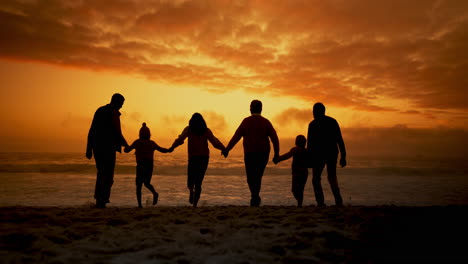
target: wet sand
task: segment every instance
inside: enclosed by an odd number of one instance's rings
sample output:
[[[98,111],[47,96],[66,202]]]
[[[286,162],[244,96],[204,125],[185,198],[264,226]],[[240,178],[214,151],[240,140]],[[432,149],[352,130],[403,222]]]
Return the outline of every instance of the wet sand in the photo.
[[[398,263],[403,261],[414,262],[418,261],[444,263],[463,261],[467,263],[468,253],[466,249],[468,233],[468,206],[399,207],[395,206],[354,206],[318,208],[314,206],[299,208],[288,206],[266,206],[255,208],[241,206],[185,207],[166,207],[158,206],[146,208],[112,207],[104,209],[96,209],[89,206],[75,207],[0,207],[0,263],[7,263]]]

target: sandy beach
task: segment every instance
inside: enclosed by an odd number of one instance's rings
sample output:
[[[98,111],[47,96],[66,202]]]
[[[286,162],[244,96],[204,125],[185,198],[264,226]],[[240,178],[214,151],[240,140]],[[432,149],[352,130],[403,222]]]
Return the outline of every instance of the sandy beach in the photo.
[[[465,239],[468,235],[467,206],[419,207],[375,206],[371,207],[355,206],[317,208],[313,206],[301,208],[286,206],[267,206],[256,208],[241,206],[185,207],[167,207],[157,206],[140,209],[127,207],[112,207],[105,209],[95,209],[90,206],[75,207],[0,207],[0,263],[7,263],[397,263],[403,261],[443,262],[468,261]]]

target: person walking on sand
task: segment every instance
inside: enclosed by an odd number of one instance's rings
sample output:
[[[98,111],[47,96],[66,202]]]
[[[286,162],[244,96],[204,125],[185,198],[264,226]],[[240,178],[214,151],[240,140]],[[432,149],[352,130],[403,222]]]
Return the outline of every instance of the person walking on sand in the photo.
[[[87,143],[86,158],[91,159],[93,155],[96,163],[97,173],[94,198],[96,199],[96,208],[105,208],[106,204],[110,202],[110,198],[111,188],[113,184],[114,171],[116,159],[116,151],[121,152],[121,146],[128,146],[127,142],[122,134],[120,122],[120,114],[119,109],[123,106],[125,99],[121,94],[116,93],[112,96],[110,104],[98,108],[94,115],[90,129],[88,134]]]
[[[223,151],[225,148],[223,144],[215,137],[213,133],[208,127],[202,115],[198,113],[194,113],[190,120],[188,125],[174,142],[169,150],[172,151],[177,147],[183,144],[186,138],[188,138],[188,159],[187,182],[187,186],[189,190],[189,203],[196,207],[200,198],[202,188],[202,184],[209,162],[209,154],[208,141],[216,148]]]
[[[139,132],[139,139],[135,140],[129,147],[125,147],[124,151],[127,153],[135,149],[135,153],[137,165],[136,170],[136,191],[138,206],[140,208],[142,208],[141,198],[142,192],[142,185],[144,184],[145,187],[152,192],[153,196],[153,205],[157,204],[159,195],[151,183],[153,169],[154,151],[157,150],[162,153],[168,153],[169,150],[161,147],[154,142],[151,138],[151,134],[150,130],[144,122]]]
[[[250,205],[256,207],[260,206],[261,202],[260,194],[262,177],[269,158],[270,146],[270,139],[273,145],[275,158],[279,157],[279,142],[277,134],[270,121],[267,119],[261,116],[262,108],[262,102],[258,100],[253,100],[250,105],[251,116],[244,119],[236,131],[225,150],[221,153],[226,157],[228,156],[229,152],[237,143],[243,137],[244,156],[244,160],[247,178],[247,182],[251,193]]]
[[[296,146],[292,148],[289,152],[278,157],[273,159],[273,162],[276,164],[280,162],[288,159],[292,157],[293,159],[291,167],[292,171],[292,191],[293,195],[297,202],[297,207],[302,207],[303,201],[303,194],[305,185],[307,181],[308,175],[307,157],[308,158],[306,147],[306,137],[303,135],[299,135],[296,137],[295,144]]]
[[[313,112],[314,120],[310,122],[308,128],[307,147],[310,157],[310,162],[312,169],[312,180],[317,206],[321,207],[325,206],[324,200],[324,196],[321,184],[321,174],[326,164],[327,169],[328,179],[337,206],[342,206],[343,202],[338,184],[336,170],[336,166],[339,152],[341,153],[340,164],[342,167],[346,167],[346,151],[340,128],[337,121],[333,118],[325,115],[325,106],[321,103],[316,103],[313,107]]]

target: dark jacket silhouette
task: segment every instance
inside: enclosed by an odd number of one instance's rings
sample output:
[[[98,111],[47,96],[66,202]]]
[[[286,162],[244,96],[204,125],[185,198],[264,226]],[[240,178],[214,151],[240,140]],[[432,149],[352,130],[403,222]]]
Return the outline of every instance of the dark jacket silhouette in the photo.
[[[245,167],[246,167],[247,180],[251,194],[250,206],[259,206],[261,202],[260,193],[262,177],[265,169],[268,162],[270,149],[270,139],[274,149],[274,157],[279,156],[279,142],[277,134],[270,121],[267,119],[261,116],[262,108],[262,103],[257,100],[253,100],[250,106],[250,110],[252,115],[244,119],[236,131],[222,155],[226,157],[231,149],[235,146],[240,139],[243,138],[244,156]]]
[[[346,152],[344,143],[338,122],[334,118],[327,116],[323,116],[313,120],[309,125],[308,130],[308,142],[307,147],[313,157],[319,160],[324,159],[332,158],[337,156],[341,149],[342,155],[347,153]]]
[[[307,147],[310,157],[310,166],[312,167],[313,179],[312,179],[316,200],[318,206],[324,206],[324,197],[321,182],[321,174],[325,166],[327,167],[328,180],[330,184],[337,205],[342,205],[343,201],[341,196],[336,174],[336,166],[339,152],[341,152],[340,164],[342,167],[346,166],[346,151],[340,128],[337,121],[330,117],[325,115],[325,106],[320,103],[316,103],[313,108],[314,119],[308,126]]]
[[[101,107],[95,112],[91,126],[88,135],[86,156],[89,160],[94,155],[97,171],[97,175],[94,198],[96,199],[96,207],[103,208],[109,201],[113,180],[116,156],[116,151],[121,152],[121,146],[129,146],[122,134],[120,124],[120,114],[119,110],[122,106],[125,100],[123,96],[119,94],[114,94],[111,99],[111,103]]]

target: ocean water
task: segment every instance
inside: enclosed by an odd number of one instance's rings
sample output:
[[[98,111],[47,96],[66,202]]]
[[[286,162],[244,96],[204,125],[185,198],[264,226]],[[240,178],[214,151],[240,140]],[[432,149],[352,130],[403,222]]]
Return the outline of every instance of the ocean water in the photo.
[[[358,205],[401,205],[416,206],[468,204],[468,160],[447,160],[419,157],[404,158],[374,157],[358,157],[348,156],[348,166],[337,170],[339,184],[345,204]],[[96,172],[94,160],[87,160],[82,153],[0,153],[0,206],[86,206],[94,203],[93,197]],[[226,159],[216,152],[211,154],[209,167],[204,180],[200,206],[221,205],[249,205],[250,195],[246,181],[242,155],[231,155]],[[188,192],[186,188],[186,178],[187,158],[186,154],[164,154],[156,153],[152,183],[160,195],[159,204],[169,206],[188,206]],[[291,193],[291,174],[290,170],[291,160],[275,165],[269,162],[263,178],[261,194],[263,205],[295,205],[295,201]],[[117,154],[117,165],[112,189],[110,206],[136,206],[135,183],[135,158],[133,154]],[[304,205],[316,205],[311,181],[311,170],[304,193]],[[332,205],[334,201],[324,172],[321,179],[327,204]],[[151,193],[143,187],[143,202],[148,206],[152,200]]]

